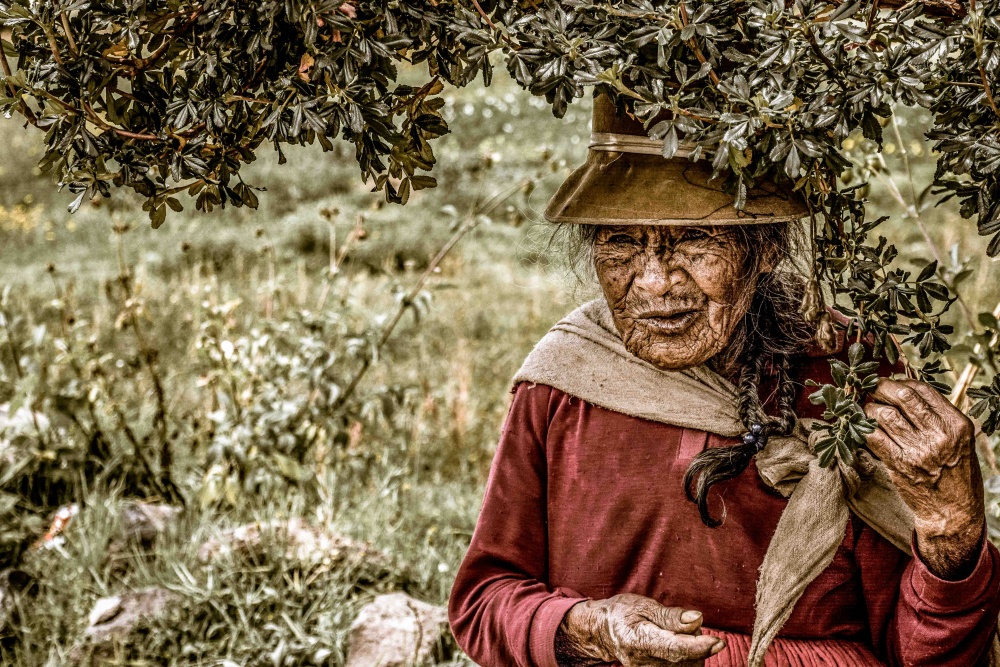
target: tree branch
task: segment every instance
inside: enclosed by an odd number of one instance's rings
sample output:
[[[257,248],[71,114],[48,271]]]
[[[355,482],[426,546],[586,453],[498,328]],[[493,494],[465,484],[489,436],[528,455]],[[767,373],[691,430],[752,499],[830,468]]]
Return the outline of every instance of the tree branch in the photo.
[[[514,42],[502,31],[497,26],[483,9],[478,1],[479,0],[470,0],[480,15],[491,29],[499,34],[502,40],[515,49],[519,48],[517,44]]]
[[[708,63],[706,58],[701,51],[694,37],[686,41],[700,63],[704,64]],[[686,7],[683,1],[679,5],[680,16],[682,25],[685,27],[689,25],[689,21]],[[709,76],[714,85],[717,89],[721,81],[709,63]]]
[[[100,118],[87,100],[81,100],[81,103],[88,118],[89,119],[104,130],[114,132],[120,136],[131,139],[154,141],[161,140],[158,136],[150,134],[134,133],[112,125]]]
[[[34,113],[20,97],[12,84],[7,83],[7,88],[11,97],[19,100],[19,108],[21,112],[32,125],[37,125],[37,118]],[[0,67],[3,71],[5,77],[9,77],[13,74],[10,65],[3,47],[2,39],[0,39]]]
[[[70,50],[74,57],[78,57],[79,54],[76,42],[65,11],[60,11],[60,17],[62,25]]]
[[[524,187],[525,183],[520,183],[514,188],[494,196],[483,205],[473,205],[465,221],[439,251],[429,264],[412,289],[404,296],[394,317],[385,327],[375,346],[376,351],[381,350],[389,339],[405,313],[422,290],[426,282],[447,255],[461,239],[478,225],[481,215],[495,210],[498,206]],[[361,367],[332,406],[331,410],[335,411],[344,405],[354,393],[360,382],[374,364],[373,355],[366,355]]]

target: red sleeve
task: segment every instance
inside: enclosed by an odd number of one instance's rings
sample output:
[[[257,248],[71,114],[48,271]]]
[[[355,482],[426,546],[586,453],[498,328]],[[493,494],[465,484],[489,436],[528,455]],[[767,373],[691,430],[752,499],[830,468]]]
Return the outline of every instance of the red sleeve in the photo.
[[[571,591],[550,588],[546,583],[548,555],[546,516],[546,473],[545,441],[553,390],[547,386],[522,384],[517,387],[492,466],[479,519],[468,551],[458,572],[449,600],[449,619],[458,644],[481,667],[557,667],[554,650],[555,634],[566,612],[583,598]]]
[[[867,526],[860,529],[855,554],[861,572],[862,584],[875,646],[890,667],[971,667],[981,664],[991,644],[1000,614],[1000,552],[984,538],[976,567],[964,580],[948,581],[936,577],[916,555],[916,546],[911,547],[912,555],[905,555]]]

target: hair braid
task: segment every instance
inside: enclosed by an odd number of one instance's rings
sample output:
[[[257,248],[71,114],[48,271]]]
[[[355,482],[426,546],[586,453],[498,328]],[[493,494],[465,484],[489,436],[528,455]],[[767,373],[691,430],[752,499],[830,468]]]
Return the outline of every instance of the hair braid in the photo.
[[[795,411],[795,404],[798,394],[796,383],[791,379],[791,362],[790,355],[785,354],[778,357],[778,407],[780,414],[780,421],[777,435],[786,436],[792,433],[798,420]]]
[[[746,430],[741,442],[733,446],[709,448],[698,454],[691,463],[684,477],[684,486],[687,497],[697,505],[702,521],[710,527],[718,527],[723,521],[712,517],[708,505],[708,495],[712,486],[737,476],[747,469],[754,456],[765,447],[769,437],[790,435],[796,426],[795,404],[798,393],[798,387],[791,374],[793,356],[804,348],[811,336],[811,331],[799,315],[797,305],[801,297],[801,284],[778,272],[761,275],[750,307],[742,323],[742,348],[736,359],[739,368],[737,402],[739,418]],[[777,382],[777,416],[767,415],[760,399],[759,386],[768,365]]]
[[[687,469],[684,479],[684,487],[687,498],[697,504],[702,521],[710,527],[717,527],[723,522],[712,517],[708,505],[708,491],[713,485],[737,476],[745,470],[766,439],[762,437],[752,442],[744,442],[728,447],[709,448],[698,454]],[[756,423],[763,433],[767,419],[759,399],[758,388],[763,368],[764,355],[759,353],[759,346],[748,340],[745,350],[740,359],[741,367],[738,384],[737,408],[741,421],[749,433]]]

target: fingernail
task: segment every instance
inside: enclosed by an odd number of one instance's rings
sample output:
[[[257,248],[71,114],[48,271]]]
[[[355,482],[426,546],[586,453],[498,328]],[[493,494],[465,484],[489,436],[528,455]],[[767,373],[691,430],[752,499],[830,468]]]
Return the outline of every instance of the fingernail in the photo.
[[[697,611],[690,610],[682,613],[680,618],[681,622],[686,624],[695,622],[702,618],[702,614]]]
[[[716,655],[725,649],[726,645],[723,640],[719,640],[712,649],[711,652],[712,655]]]

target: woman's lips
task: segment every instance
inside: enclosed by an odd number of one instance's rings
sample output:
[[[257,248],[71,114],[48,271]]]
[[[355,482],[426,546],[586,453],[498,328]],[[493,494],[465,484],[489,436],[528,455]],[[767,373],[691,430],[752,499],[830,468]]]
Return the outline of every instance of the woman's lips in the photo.
[[[670,313],[650,313],[642,316],[638,319],[651,328],[662,333],[673,334],[679,333],[689,328],[696,318],[699,310],[687,310]]]

